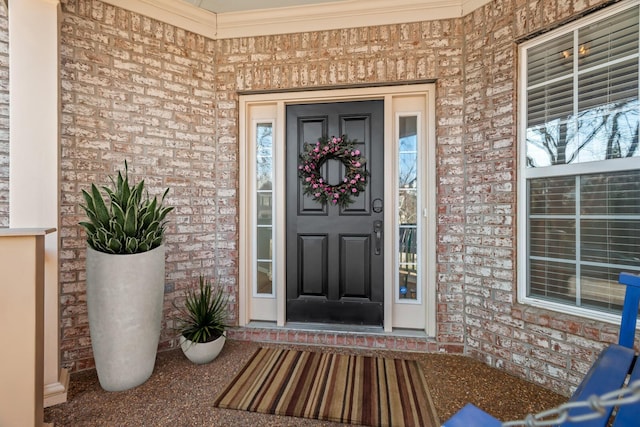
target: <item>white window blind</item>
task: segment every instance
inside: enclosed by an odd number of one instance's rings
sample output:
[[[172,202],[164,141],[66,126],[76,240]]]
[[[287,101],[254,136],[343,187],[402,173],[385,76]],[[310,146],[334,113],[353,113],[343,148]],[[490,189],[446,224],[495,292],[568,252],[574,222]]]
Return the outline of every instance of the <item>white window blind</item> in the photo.
[[[638,39],[639,35],[638,8],[634,7],[601,21],[590,24],[526,50],[527,110],[526,142],[527,166],[532,167],[569,164],[637,156],[638,113]]]
[[[529,43],[521,52],[524,56],[525,111],[521,113],[525,165],[521,174],[526,192],[526,241],[526,297],[535,299],[601,311],[620,311],[625,287],[616,284],[620,271],[640,272],[640,159],[635,162],[626,161],[640,156],[638,143],[639,121],[639,9],[636,2],[633,6],[618,9],[615,13],[604,11],[596,18],[591,17],[542,41]]]
[[[616,283],[620,271],[640,271],[640,170],[611,173],[529,179],[529,290],[531,295],[582,306],[615,310],[620,309],[625,289]]]

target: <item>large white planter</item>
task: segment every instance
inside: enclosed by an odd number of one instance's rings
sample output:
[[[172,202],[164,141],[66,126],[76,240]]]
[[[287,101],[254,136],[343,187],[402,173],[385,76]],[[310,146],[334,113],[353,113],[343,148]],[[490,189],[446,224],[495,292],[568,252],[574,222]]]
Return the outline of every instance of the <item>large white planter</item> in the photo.
[[[88,247],[86,263],[87,275],[87,302],[90,331],[94,357],[100,384],[106,391],[122,391],[144,383],[151,375],[154,368],[161,327],[165,273],[165,248],[162,246],[141,254],[119,255],[101,253]]]
[[[213,341],[205,343],[196,343],[186,339],[184,336],[180,336],[180,345],[183,352],[190,361],[197,364],[205,364],[211,362],[218,356],[222,349],[227,338],[223,335]]]

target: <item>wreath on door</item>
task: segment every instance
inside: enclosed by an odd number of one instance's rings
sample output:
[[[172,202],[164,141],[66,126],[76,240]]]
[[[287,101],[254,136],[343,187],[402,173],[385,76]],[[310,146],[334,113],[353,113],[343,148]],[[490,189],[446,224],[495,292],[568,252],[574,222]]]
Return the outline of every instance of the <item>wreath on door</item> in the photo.
[[[364,166],[366,162],[359,150],[355,148],[354,141],[350,141],[343,135],[342,137],[320,138],[316,144],[304,143],[304,149],[300,156],[300,163],[298,167],[298,172],[302,182],[303,193],[323,205],[328,203],[345,207],[353,203],[355,197],[365,190],[369,173]],[[322,175],[320,171],[324,163],[332,159],[340,161],[345,167],[346,173],[338,185],[330,185]]]

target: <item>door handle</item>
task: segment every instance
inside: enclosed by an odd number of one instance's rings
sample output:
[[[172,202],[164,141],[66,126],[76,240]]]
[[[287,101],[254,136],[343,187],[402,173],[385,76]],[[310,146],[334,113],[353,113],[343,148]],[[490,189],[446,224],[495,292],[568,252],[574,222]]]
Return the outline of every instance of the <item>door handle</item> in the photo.
[[[374,251],[375,255],[380,255],[381,253],[381,246],[382,236],[383,222],[380,220],[375,220],[373,224],[373,228],[375,243],[375,247]]]

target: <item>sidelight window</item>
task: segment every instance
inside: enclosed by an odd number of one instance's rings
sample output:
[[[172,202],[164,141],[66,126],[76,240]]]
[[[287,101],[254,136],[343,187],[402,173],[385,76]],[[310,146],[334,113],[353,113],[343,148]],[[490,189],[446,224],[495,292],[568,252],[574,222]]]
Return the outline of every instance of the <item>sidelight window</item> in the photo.
[[[419,274],[419,241],[418,237],[419,217],[419,184],[418,120],[416,115],[398,116],[398,174],[397,178],[398,186],[398,235],[399,241],[397,298],[399,302],[421,301]]]
[[[273,229],[274,210],[273,205],[273,184],[274,180],[273,153],[273,123],[257,123],[255,131],[256,139],[256,201],[255,206],[256,240],[255,244],[256,256],[256,270],[254,288],[254,296],[274,296],[273,275],[274,258],[273,244],[274,240]]]

